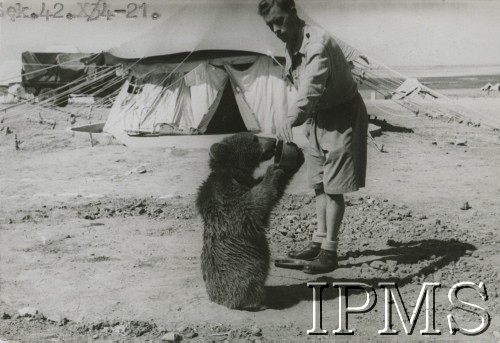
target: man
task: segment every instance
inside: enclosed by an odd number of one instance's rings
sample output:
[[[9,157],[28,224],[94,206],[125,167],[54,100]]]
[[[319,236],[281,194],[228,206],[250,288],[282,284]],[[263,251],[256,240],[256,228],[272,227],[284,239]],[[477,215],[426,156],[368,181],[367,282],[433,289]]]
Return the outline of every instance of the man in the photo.
[[[286,117],[278,127],[278,138],[289,142],[293,139],[292,128],[306,123],[305,128],[309,143],[307,155],[308,176],[311,187],[315,190],[316,198],[317,228],[308,246],[302,250],[289,252],[289,257],[311,261],[302,269],[307,273],[314,274],[331,272],[338,267],[337,251],[339,230],[343,218],[345,207],[343,194],[355,191],[365,186],[367,135],[367,116],[366,109],[351,73],[349,65],[341,49],[333,37],[320,28],[308,25],[298,17],[294,0],[262,0],[259,4],[259,13],[276,36],[286,43],[286,62],[285,72],[297,90],[297,96]]]

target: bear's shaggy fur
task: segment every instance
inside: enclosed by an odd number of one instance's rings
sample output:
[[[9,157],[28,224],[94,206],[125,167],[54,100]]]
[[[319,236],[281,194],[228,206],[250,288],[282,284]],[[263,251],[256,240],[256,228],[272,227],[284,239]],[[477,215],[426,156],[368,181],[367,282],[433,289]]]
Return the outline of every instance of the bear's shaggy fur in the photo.
[[[269,217],[272,209],[282,195],[289,180],[298,169],[303,162],[303,154],[297,170],[286,172],[272,165],[268,168],[264,177],[257,180],[252,177],[253,172],[262,161],[269,159],[274,155],[275,146],[274,141],[261,139],[250,133],[239,133],[213,145],[210,150],[210,162],[211,174],[199,189],[196,204],[204,223],[203,246],[201,258],[201,267],[209,298],[212,301],[230,308],[247,309],[258,309],[265,295],[264,286],[268,274],[270,259],[270,253],[265,230],[268,225]]]

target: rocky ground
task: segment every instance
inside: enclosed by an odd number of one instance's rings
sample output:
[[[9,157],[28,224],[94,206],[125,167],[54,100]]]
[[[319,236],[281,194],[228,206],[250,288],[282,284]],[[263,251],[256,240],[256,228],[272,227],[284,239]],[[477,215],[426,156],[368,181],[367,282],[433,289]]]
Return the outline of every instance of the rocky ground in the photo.
[[[500,143],[498,132],[414,116],[378,103],[370,111],[394,126],[409,128],[413,131],[387,131],[370,143],[368,185],[363,191],[348,196],[346,213],[340,236],[340,268],[332,273],[313,276],[294,270],[271,267],[267,288],[266,310],[257,312],[231,311],[208,301],[200,271],[202,225],[194,206],[195,189],[207,174],[207,148],[184,150],[180,147],[173,149],[136,150],[125,147],[105,136],[94,136],[92,148],[87,134],[74,135],[64,130],[71,123],[60,119],[55,127],[22,119],[7,119],[2,123],[0,179],[0,341],[47,342],[115,341],[280,341],[333,340],[332,330],[338,327],[338,294],[333,287],[323,290],[323,328],[330,331],[330,335],[312,337],[305,334],[312,326],[312,293],[306,282],[361,282],[374,286],[377,296],[375,307],[369,313],[349,315],[349,327],[356,330],[354,337],[342,337],[334,339],[438,341],[496,341],[500,340],[499,237],[497,229],[500,182],[498,176]],[[288,250],[304,246],[315,227],[314,200],[305,184],[303,167],[272,214],[268,232],[273,258],[284,256]],[[396,281],[410,315],[414,307],[423,282],[440,282],[442,287],[436,290],[436,326],[443,335],[427,337],[417,334],[424,328],[423,309],[412,336],[402,332],[396,337],[381,337],[376,333],[384,327],[384,292],[378,283]],[[486,284],[487,300],[483,300],[478,292],[466,289],[460,292],[460,299],[486,308],[492,318],[489,328],[479,336],[450,335],[446,316],[451,313],[462,327],[473,328],[480,324],[479,316],[452,307],[447,298],[450,287],[463,280]],[[362,306],[366,296],[354,291],[349,297],[350,306]],[[13,134],[17,134],[20,143],[16,151]],[[404,331],[395,315],[395,329]],[[52,114],[49,119],[66,118],[58,114]]]

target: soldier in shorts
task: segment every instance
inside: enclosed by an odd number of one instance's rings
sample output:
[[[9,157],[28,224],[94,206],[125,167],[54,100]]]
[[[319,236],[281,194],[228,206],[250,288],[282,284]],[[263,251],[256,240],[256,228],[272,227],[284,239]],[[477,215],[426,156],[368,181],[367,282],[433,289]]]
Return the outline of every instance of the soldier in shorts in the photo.
[[[345,207],[343,194],[356,191],[365,185],[368,118],[365,105],[359,94],[348,63],[340,47],[333,37],[320,28],[308,25],[298,17],[294,0],[261,0],[258,9],[265,22],[278,38],[286,43],[286,62],[285,73],[297,90],[297,96],[286,117],[278,126],[278,137],[288,142],[293,141],[292,128],[306,123],[305,128],[309,143],[306,157],[310,186],[314,189],[316,197],[317,227],[309,244],[302,250],[289,252],[289,257],[311,261],[303,268],[304,272],[312,274],[327,273],[335,270],[338,266],[337,250],[339,229],[342,223]]]

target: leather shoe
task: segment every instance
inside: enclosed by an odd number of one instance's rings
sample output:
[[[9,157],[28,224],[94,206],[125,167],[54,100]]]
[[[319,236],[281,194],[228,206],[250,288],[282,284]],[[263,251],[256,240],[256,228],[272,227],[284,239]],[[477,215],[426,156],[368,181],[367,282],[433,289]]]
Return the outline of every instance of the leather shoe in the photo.
[[[288,257],[295,259],[299,259],[303,260],[310,261],[314,260],[319,254],[321,250],[321,243],[314,242],[310,242],[308,246],[301,250],[295,251],[291,251],[288,253]]]
[[[320,253],[317,258],[312,261],[303,268],[303,272],[310,274],[317,274],[328,273],[333,271],[338,268],[338,259],[336,251],[330,251],[321,249]]]

